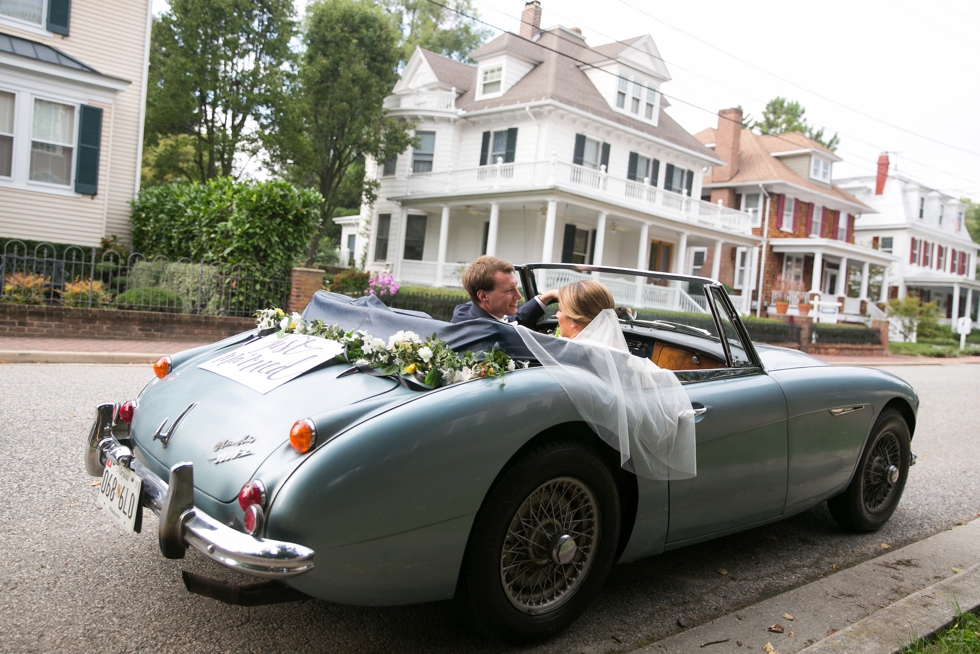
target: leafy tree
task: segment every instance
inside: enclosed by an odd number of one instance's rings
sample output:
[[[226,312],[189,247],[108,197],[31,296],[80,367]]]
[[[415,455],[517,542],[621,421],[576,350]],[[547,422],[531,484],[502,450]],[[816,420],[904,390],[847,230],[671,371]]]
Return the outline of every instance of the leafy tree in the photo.
[[[755,121],[751,127],[764,135],[777,135],[789,132],[800,132],[809,138],[819,142],[833,152],[839,144],[839,137],[836,133],[830,138],[824,137],[825,128],[818,129],[808,124],[805,118],[805,109],[796,101],[792,101],[782,97],[776,97],[769,101],[764,110],[761,121]]]
[[[307,265],[314,264],[321,239],[331,229],[334,212],[353,197],[374,202],[377,182],[356,176],[356,166],[367,156],[379,160],[404,151],[412,141],[408,131],[411,125],[388,118],[382,104],[398,77],[400,35],[393,17],[378,6],[357,0],[320,0],[307,7],[302,53],[296,78],[289,90],[290,102],[277,108],[271,117],[276,136],[266,142],[272,164],[290,171],[295,178],[308,180],[321,194],[320,223],[307,251]]]
[[[167,11],[154,21],[152,30],[146,126],[146,148],[152,155],[162,140],[173,139],[153,161],[154,171],[148,176],[151,182],[185,177],[201,182],[234,173],[236,154],[255,154],[260,144],[258,129],[272,109],[283,102],[284,79],[293,56],[289,43],[296,31],[292,0],[171,0]],[[193,145],[192,167],[187,164],[181,135],[190,135]]]
[[[976,203],[968,198],[962,198],[961,201],[967,204],[967,210],[964,219],[967,229],[972,239],[976,242],[980,243],[980,203]]]
[[[904,298],[891,299],[888,301],[889,309],[889,316],[897,318],[899,322],[899,330],[906,342],[912,342],[916,335],[920,324],[935,322],[939,312],[938,303],[934,301],[924,304],[919,296],[909,292]]]
[[[468,61],[468,53],[482,45],[491,34],[491,30],[481,27],[475,19],[478,15],[470,0],[445,0],[438,4],[425,0],[383,0],[385,6],[399,21],[402,38],[400,45],[402,63],[406,62],[412,55],[417,46],[460,61]]]

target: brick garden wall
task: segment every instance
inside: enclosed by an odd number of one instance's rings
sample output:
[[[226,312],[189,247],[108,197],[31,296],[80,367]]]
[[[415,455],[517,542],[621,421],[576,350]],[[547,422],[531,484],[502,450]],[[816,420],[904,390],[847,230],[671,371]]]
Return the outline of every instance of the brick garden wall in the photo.
[[[206,316],[157,312],[59,307],[0,303],[0,336],[19,337],[93,338],[139,340],[161,340],[216,341],[255,327],[255,319],[251,317]]]

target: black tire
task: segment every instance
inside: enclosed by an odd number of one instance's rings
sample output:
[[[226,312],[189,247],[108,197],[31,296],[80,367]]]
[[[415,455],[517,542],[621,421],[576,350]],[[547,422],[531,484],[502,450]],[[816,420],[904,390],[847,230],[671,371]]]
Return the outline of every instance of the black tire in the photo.
[[[576,620],[598,593],[616,558],[621,517],[616,483],[599,448],[570,438],[546,441],[521,454],[497,479],[478,513],[468,543],[454,599],[458,609],[471,625],[490,637],[515,645],[543,640],[559,633]]]
[[[843,527],[862,533],[877,531],[892,515],[899,503],[907,480],[911,456],[909,429],[902,415],[894,409],[886,409],[877,418],[851,483],[844,492],[828,501],[828,507],[833,518]]]

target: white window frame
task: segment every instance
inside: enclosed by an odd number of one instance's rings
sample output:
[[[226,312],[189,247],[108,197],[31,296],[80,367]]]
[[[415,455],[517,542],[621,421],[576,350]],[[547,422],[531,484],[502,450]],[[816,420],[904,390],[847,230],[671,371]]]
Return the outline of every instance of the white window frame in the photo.
[[[894,237],[888,236],[881,236],[879,243],[879,247],[881,251],[889,253],[893,253],[894,247]],[[889,244],[886,250],[885,243],[885,239],[889,239]]]
[[[813,215],[810,221],[811,224],[808,236],[813,236],[818,238],[821,236],[823,228],[823,219],[825,208],[821,206],[814,205],[813,210]]]
[[[702,272],[707,258],[707,247],[694,247],[689,248],[690,256],[690,263],[688,267],[688,274],[694,276],[707,276]],[[694,263],[696,255],[700,253],[702,256],[702,265],[698,268],[702,269],[695,273],[694,271],[695,267]]]
[[[811,155],[810,176],[811,178],[825,183],[830,184],[831,180],[831,162],[827,159],[815,155]]]
[[[41,19],[39,23],[35,23],[5,14],[0,14],[0,25],[8,25],[11,27],[40,36],[52,37],[55,34],[46,29],[47,21],[49,0],[42,0],[41,5]]]
[[[750,196],[758,197],[759,201],[758,205],[751,214],[750,226],[754,228],[761,227],[762,223],[761,213],[763,202],[763,197],[761,192],[757,193],[743,193],[741,196],[741,204],[740,209],[743,211],[749,211],[753,209],[748,206],[748,202],[747,198]]]
[[[7,181],[11,181],[15,178],[17,171],[17,161],[18,163],[17,150],[19,142],[17,132],[18,120],[20,111],[18,105],[18,94],[16,90],[0,87],[0,93],[10,93],[13,97],[13,120],[12,131],[8,133],[0,131],[0,136],[7,136],[11,137],[11,171],[9,176],[4,176],[0,175],[0,179]]]
[[[846,212],[841,211],[839,215],[837,227],[836,240],[841,241],[846,241],[848,228],[848,216]]]
[[[29,185],[66,190],[73,190],[76,172],[77,151],[78,147],[78,124],[80,112],[80,104],[75,102],[69,102],[40,95],[32,95],[30,105],[30,122],[27,164],[27,181]],[[33,134],[34,120],[34,109],[36,101],[42,101],[72,107],[72,123],[70,132],[72,139],[71,144],[50,142],[38,140],[37,142],[63,147],[71,147],[69,181],[65,184],[60,184],[35,180],[30,179],[30,166],[32,146],[35,141]]]
[[[417,161],[428,161],[430,164],[430,170],[425,172],[434,172],[434,160],[436,141],[438,134],[437,130],[419,130],[414,133],[418,136],[423,133],[428,134],[432,134],[433,137],[432,148],[431,152],[412,147],[411,169],[413,174],[417,173],[415,169],[416,161],[417,154],[423,154],[423,156],[431,156],[430,160],[420,159]],[[422,172],[417,172],[420,174],[425,174]]]
[[[504,62],[499,64],[489,65],[479,71],[480,78],[479,89],[479,99],[498,97],[503,93],[504,70],[505,68]],[[488,92],[484,90],[487,84],[492,84],[496,83],[499,85],[497,90]],[[487,79],[488,75],[496,72],[499,75],[494,79]]]
[[[632,93],[630,96],[630,104],[629,113],[640,117],[640,111],[643,104],[643,97],[646,86],[643,80],[637,78],[632,81]]]
[[[796,199],[788,196],[785,196],[784,204],[779,226],[780,231],[792,233],[793,229],[794,207],[795,209]]]
[[[615,104],[616,108],[625,111],[626,109],[626,103],[627,93],[629,89],[630,80],[628,76],[620,74],[618,77],[616,97],[616,100]]]
[[[748,248],[744,247],[737,247],[735,255],[735,264],[733,284],[733,288],[738,289],[744,289],[747,276],[749,269],[749,260],[750,252]]]
[[[804,282],[804,276],[805,258],[803,254],[785,254],[784,256],[782,276],[784,280],[789,280],[797,282]]]
[[[644,119],[652,121],[656,118],[657,100],[657,90],[648,85],[647,90],[644,112]]]

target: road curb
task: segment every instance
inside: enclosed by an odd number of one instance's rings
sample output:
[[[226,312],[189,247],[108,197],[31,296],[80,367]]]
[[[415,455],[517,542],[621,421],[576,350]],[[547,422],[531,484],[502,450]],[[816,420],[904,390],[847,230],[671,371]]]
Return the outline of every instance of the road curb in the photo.
[[[926,638],[952,624],[957,615],[957,605],[962,612],[972,612],[980,607],[980,563],[967,570],[911,595],[832,635],[803,650],[807,654],[827,654],[843,652],[849,654],[896,654],[917,638]]]
[[[33,351],[21,350],[16,351],[12,350],[6,351],[0,349],[0,362],[7,363],[69,363],[92,364],[151,364],[166,353],[164,353],[93,352],[51,351],[37,350]]]

